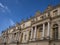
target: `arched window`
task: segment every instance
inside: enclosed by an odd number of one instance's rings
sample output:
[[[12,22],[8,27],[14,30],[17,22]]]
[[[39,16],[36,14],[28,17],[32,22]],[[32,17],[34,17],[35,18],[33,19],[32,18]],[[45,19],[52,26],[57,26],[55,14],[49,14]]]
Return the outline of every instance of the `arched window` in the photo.
[[[58,39],[58,24],[54,24],[53,27],[53,37],[54,41],[56,39]]]

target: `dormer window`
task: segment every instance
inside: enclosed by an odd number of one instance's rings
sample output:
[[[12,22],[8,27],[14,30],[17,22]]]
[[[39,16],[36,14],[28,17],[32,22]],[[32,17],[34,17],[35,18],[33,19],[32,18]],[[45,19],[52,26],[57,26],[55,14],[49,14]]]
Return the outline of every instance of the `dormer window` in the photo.
[[[15,28],[18,29],[18,27]]]
[[[21,28],[20,27],[16,27],[17,30],[21,30]]]
[[[39,18],[44,19],[46,18],[46,15],[44,15]]]
[[[58,10],[54,10],[53,13],[53,15],[57,15],[58,14]]]

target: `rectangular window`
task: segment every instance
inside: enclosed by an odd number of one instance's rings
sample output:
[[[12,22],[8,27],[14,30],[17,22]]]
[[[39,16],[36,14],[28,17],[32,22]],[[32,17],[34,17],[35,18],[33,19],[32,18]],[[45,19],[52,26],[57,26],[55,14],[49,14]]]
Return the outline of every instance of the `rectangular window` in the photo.
[[[59,28],[53,28],[53,39],[56,40],[58,39],[58,30],[57,29]]]

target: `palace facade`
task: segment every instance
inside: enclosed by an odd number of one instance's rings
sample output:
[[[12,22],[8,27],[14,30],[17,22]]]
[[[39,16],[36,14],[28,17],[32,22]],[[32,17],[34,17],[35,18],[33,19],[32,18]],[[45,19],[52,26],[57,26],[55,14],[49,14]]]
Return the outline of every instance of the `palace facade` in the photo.
[[[37,11],[34,17],[32,17],[26,21],[22,21],[21,23],[18,23],[14,26],[9,28],[3,32],[2,33],[1,38],[2,36],[2,45],[60,45],[60,3],[59,5],[53,6],[49,5],[43,13],[39,13],[41,12]]]

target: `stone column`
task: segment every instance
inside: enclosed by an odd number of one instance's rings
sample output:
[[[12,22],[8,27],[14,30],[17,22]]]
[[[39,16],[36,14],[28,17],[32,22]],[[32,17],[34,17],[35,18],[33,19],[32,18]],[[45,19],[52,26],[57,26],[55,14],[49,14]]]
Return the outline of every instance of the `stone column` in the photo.
[[[17,32],[17,36],[16,37],[17,41],[19,41],[19,32]]]
[[[60,40],[60,19],[58,23],[59,24],[58,27],[58,40]]]
[[[37,30],[35,25],[34,35],[34,39],[32,40],[36,40],[36,36]]]
[[[19,40],[21,44],[22,39],[21,36],[22,38],[22,33],[20,31],[19,36]]]
[[[34,39],[33,38],[33,26],[31,29],[31,33],[30,40]]]
[[[49,39],[50,33],[50,22],[48,22],[48,26],[47,35],[47,39]]]
[[[42,34],[42,38],[43,40],[44,36],[45,24],[43,22],[43,30]]]

